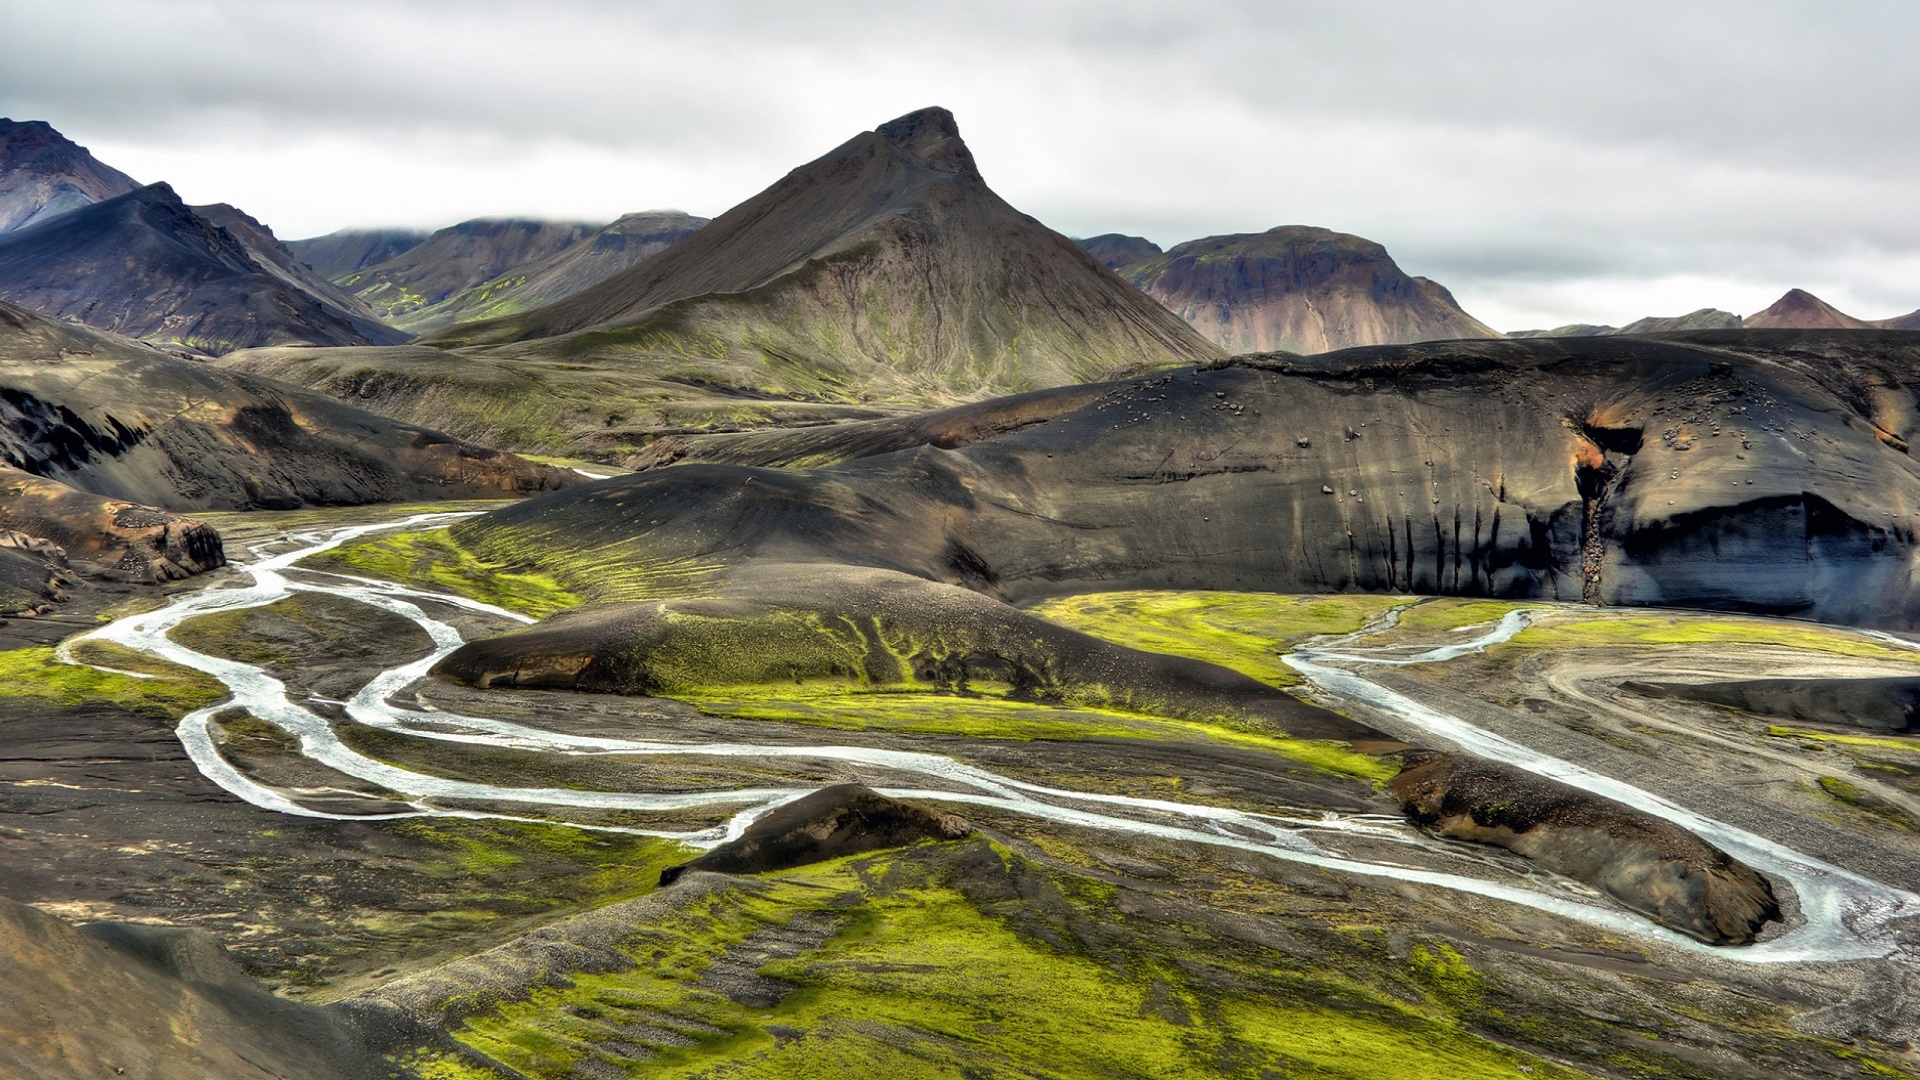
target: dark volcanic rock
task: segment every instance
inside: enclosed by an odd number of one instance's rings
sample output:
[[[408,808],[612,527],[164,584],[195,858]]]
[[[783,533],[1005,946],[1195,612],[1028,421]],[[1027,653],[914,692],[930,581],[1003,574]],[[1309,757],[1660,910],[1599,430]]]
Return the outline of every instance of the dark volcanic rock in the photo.
[[[32,228],[0,235],[0,298],[45,314],[75,320],[100,329],[215,354],[252,346],[298,343],[332,345],[394,344],[408,336],[380,323],[356,303],[309,275],[262,226],[228,207],[208,208],[238,227],[232,232],[185,205],[166,184],[158,184],[71,211]]]
[[[1800,678],[1739,680],[1707,683],[1625,682],[1622,688],[1650,696],[1680,699],[1720,705],[1766,716],[1903,733],[1920,732],[1920,677],[1890,677],[1886,678]]]
[[[79,208],[135,191],[141,186],[129,176],[98,161],[84,148],[72,142],[43,121],[16,121],[0,117],[0,234],[34,225]]]
[[[48,568],[50,587],[57,585],[59,572],[70,569],[86,577],[104,577],[151,583],[180,579],[226,564],[223,545],[217,532],[201,522],[152,507],[83,492],[56,481],[0,465],[0,529],[8,530],[15,542],[7,545],[19,554],[31,556]],[[51,600],[65,598],[56,586],[44,596]]]
[[[925,444],[805,472],[690,465],[587,484],[458,527],[475,543],[497,529],[501,551],[568,553],[591,547],[629,550],[634,565],[739,566],[750,560],[868,565],[965,585],[1017,603],[1094,588],[1419,592],[1723,608],[1901,628],[1920,620],[1920,473],[1907,449],[1920,420],[1920,338],[1894,331],[1832,333],[1740,330],[1669,336],[1438,343],[1295,358],[1251,358],[1112,385],[1095,401],[949,451]],[[806,433],[807,455],[832,461],[831,434]]]
[[[348,407],[315,393],[181,359],[121,338],[53,321],[0,303],[0,464],[110,499],[188,510],[297,507],[422,499],[507,497],[558,488],[576,480],[571,474]],[[57,541],[78,559],[82,549],[64,538]]]
[[[1753,941],[1766,923],[1780,920],[1781,912],[1766,878],[1683,828],[1624,805],[1508,765],[1477,758],[1415,751],[1389,786],[1411,818],[1447,837],[1491,844],[1511,849],[1551,870],[1588,883],[1661,924],[1713,945],[1744,944]]]
[[[1101,235],[1079,240],[1079,245],[1109,268],[1121,272],[1134,265],[1145,262],[1163,254],[1163,249],[1145,238],[1115,233]]]
[[[687,863],[664,869],[659,884],[669,886],[690,870],[753,875],[885,848],[904,846],[923,840],[959,839],[970,834],[972,828],[964,819],[886,797],[859,784],[843,784],[825,788],[777,808],[754,821],[738,839],[728,842]]]
[[[8,1007],[0,1012],[0,1075],[15,1077],[138,1077],[147,1080],[201,1080],[208,1077],[295,1080],[350,1080],[389,1073],[341,1013],[279,999],[247,977],[211,938],[199,930],[97,923],[81,931],[33,908],[0,898],[0,980],[6,987]]]
[[[1234,353],[1276,351],[1318,353],[1354,346],[1465,338],[1496,338],[1502,335],[1464,313],[1447,289],[1430,280],[1406,275],[1379,244],[1354,236],[1306,226],[1281,226],[1263,233],[1214,236],[1180,244],[1164,253],[1116,268],[1126,277],[1218,345]]]

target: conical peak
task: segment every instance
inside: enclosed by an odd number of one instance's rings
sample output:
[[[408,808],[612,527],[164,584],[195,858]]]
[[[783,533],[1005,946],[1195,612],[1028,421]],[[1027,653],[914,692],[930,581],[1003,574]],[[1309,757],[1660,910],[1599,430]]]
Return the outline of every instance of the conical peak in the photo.
[[[921,164],[933,170],[978,176],[977,166],[959,133],[956,120],[949,110],[936,106],[915,111],[881,125],[875,130],[878,135]]]

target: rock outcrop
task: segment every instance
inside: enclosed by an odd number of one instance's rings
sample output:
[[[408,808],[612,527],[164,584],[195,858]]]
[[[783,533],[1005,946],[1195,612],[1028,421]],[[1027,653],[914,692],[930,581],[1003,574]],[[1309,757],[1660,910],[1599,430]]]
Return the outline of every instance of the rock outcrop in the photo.
[[[850,783],[824,788],[772,810],[753,822],[740,836],[686,863],[664,869],[659,880],[662,886],[671,885],[690,872],[741,874],[764,873],[927,840],[961,839],[973,831],[967,820],[881,795],[864,786]]]
[[[1388,785],[1411,819],[1446,837],[1495,845],[1513,850],[1544,867],[1595,886],[1628,907],[1666,926],[1713,945],[1737,945],[1751,942],[1767,924],[1781,919],[1781,911],[1767,878],[1681,827],[1630,807],[1505,764],[1454,754],[1419,752],[1406,754],[1406,766]]]

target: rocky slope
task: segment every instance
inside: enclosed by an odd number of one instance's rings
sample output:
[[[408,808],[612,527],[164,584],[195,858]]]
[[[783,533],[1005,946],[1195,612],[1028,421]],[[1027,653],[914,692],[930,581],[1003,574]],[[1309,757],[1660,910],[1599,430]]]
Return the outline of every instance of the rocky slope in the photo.
[[[475,219],[441,229],[383,262],[335,275],[332,279],[389,322],[414,334],[458,322],[458,313],[473,302],[446,307],[449,301],[488,282],[543,261],[593,235],[598,227],[590,223],[511,219]]]
[[[300,261],[324,278],[334,280],[387,261],[417,246],[431,234],[424,230],[398,229],[344,229],[321,236],[287,241],[286,246]]]
[[[43,121],[16,121],[0,117],[0,235],[44,221],[68,211],[133,192],[141,186],[131,177],[98,161],[85,148],[73,143]]]
[[[194,1080],[215,1076],[237,1080],[344,1080],[388,1073],[341,1014],[276,998],[249,979],[205,932],[104,923],[78,929],[31,907],[0,898],[0,978],[7,987],[9,1007],[0,1011],[0,1075],[11,1077],[126,1077],[141,1080]]]
[[[177,358],[127,340],[60,323],[0,303],[0,462],[94,494],[183,510],[293,507],[456,497],[512,496],[564,486],[570,474],[351,408],[319,394]]]
[[[230,207],[188,208],[166,184],[158,184],[66,213],[36,227],[0,236],[0,298],[26,308],[111,331],[213,355],[248,346],[288,343],[350,345],[398,343],[407,336],[378,322],[362,307],[313,276],[257,222]]]
[[[686,370],[689,376],[760,393],[844,401],[939,401],[1098,379],[1119,371],[1212,357],[1217,352],[1066,239],[1012,208],[988,188],[948,111],[930,108],[891,121],[808,163],[666,252],[571,298],[533,312],[444,332],[426,341],[444,347],[496,345],[503,353],[611,357]]]
[[[1407,276],[1380,245],[1358,237],[1306,226],[1281,226],[1263,233],[1214,236],[1181,244],[1164,253],[1147,253],[1152,245],[1137,237],[1103,236],[1081,244],[1229,353],[1280,351],[1316,353],[1353,346],[1464,338],[1499,337],[1498,333],[1463,312],[1448,290],[1431,280]]]

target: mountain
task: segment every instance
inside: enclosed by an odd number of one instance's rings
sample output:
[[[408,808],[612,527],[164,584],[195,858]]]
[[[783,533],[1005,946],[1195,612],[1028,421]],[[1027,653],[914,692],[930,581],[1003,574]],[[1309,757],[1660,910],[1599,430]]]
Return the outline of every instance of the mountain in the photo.
[[[1502,336],[1463,311],[1445,288],[1427,279],[1405,275],[1381,245],[1359,237],[1308,226],[1280,226],[1263,233],[1215,236],[1180,244],[1165,252],[1117,265],[1118,272],[1230,353],[1274,351],[1316,353],[1354,346]],[[1138,238],[1110,236],[1094,239],[1108,258],[1118,259],[1153,246]]]
[[[1645,317],[1621,327],[1599,324],[1570,324],[1548,330],[1527,330],[1510,332],[1507,336],[1517,338],[1540,337],[1574,337],[1671,333],[1698,330],[1738,329],[1743,325],[1741,317],[1733,313],[1711,308],[1701,308],[1682,316],[1666,317]]]
[[[522,219],[476,219],[446,227],[381,263],[335,276],[333,280],[390,323],[414,334],[448,325],[457,317],[437,307],[455,296],[550,257],[594,234],[599,226],[582,222],[558,222]]]
[[[778,427],[873,418],[1033,388],[1095,381],[1131,370],[1219,359],[1221,351],[1068,240],[1011,207],[986,185],[949,112],[929,108],[862,133],[656,255],[564,300],[528,312],[442,330],[402,349],[261,349],[226,358],[226,365],[313,387],[390,415],[513,449],[619,459],[665,435]]]
[[[1763,311],[1746,317],[1741,325],[1751,328],[1776,329],[1872,329],[1874,324],[1846,315],[1811,294],[1797,288],[1790,290],[1771,306]]]
[[[1134,368],[1215,358],[1216,351],[1069,241],[1011,207],[987,186],[949,111],[930,107],[856,136],[720,217],[684,242],[580,294],[535,311],[443,332],[425,340],[437,346],[503,345],[574,335],[532,350],[577,355],[649,355],[678,366],[705,357],[721,361],[699,377],[760,392],[842,400],[943,400],[1091,380]]]
[[[407,328],[423,333],[451,325],[512,314],[563,299],[611,277],[698,231],[708,220],[669,209],[629,214],[537,261],[513,264],[497,276],[405,314],[401,320]]]
[[[33,225],[74,209],[130,193],[141,187],[134,179],[96,160],[85,148],[75,144],[43,121],[16,121],[0,117],[0,234]]]
[[[1906,315],[1880,321],[1876,324],[1879,328],[1902,330],[1920,330],[1920,309]]]
[[[417,246],[431,235],[424,230],[388,229],[345,229],[321,236],[285,242],[287,248],[303,263],[327,279],[334,280],[389,260]]]
[[[216,355],[236,348],[283,343],[339,345],[399,343],[406,335],[378,322],[365,309],[310,273],[258,223],[229,207],[188,208],[167,184],[158,184],[74,210],[32,227],[0,236],[0,298],[46,314],[78,321],[97,328]]]

